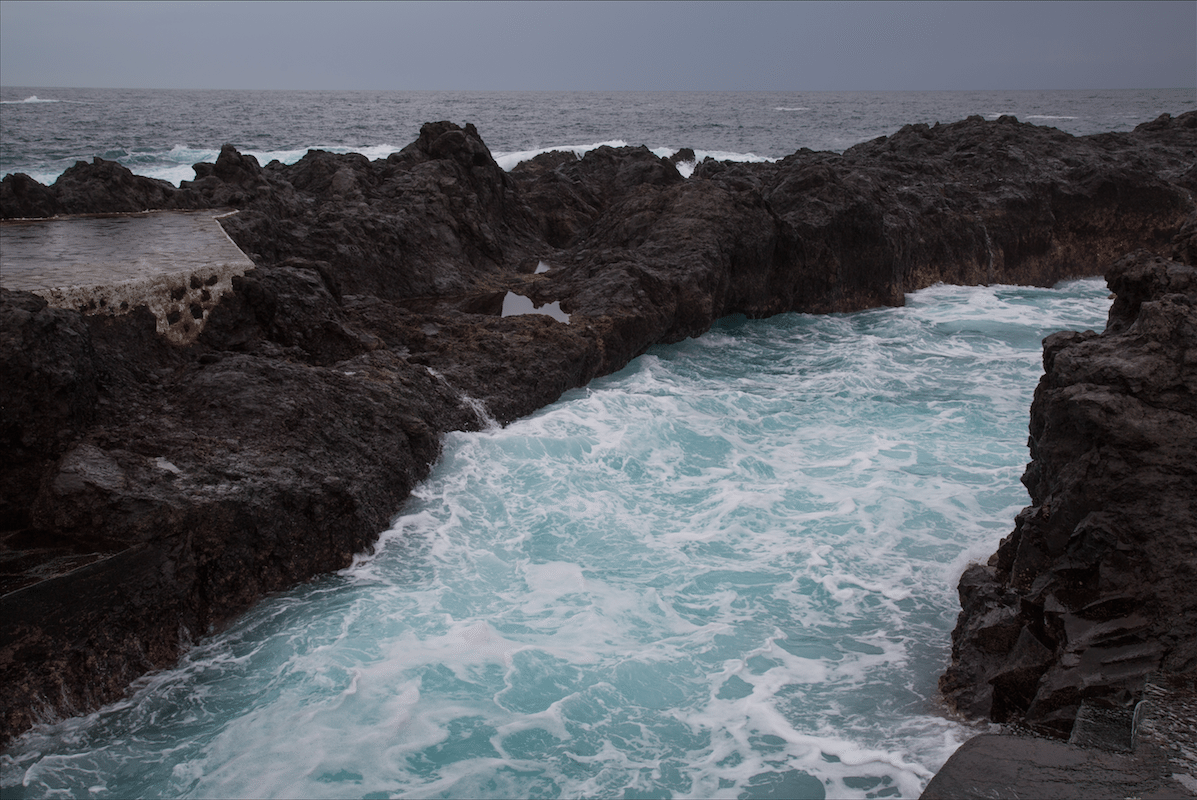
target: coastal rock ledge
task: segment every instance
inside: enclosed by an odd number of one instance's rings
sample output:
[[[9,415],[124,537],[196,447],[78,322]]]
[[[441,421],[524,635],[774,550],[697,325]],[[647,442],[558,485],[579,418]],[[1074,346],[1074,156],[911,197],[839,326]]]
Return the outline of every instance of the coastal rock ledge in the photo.
[[[986,564],[966,569],[958,585],[962,609],[953,636],[952,664],[939,683],[945,699],[960,712],[1059,736],[1070,736],[1079,711],[1125,717],[1127,731],[1147,681],[1154,675],[1197,677],[1197,413],[1197,269],[1140,250],[1116,262],[1105,276],[1115,296],[1105,333],[1060,331],[1044,340],[1044,373],[1031,406],[1029,443],[1032,459],[1022,478],[1033,502],[1017,516],[1014,529]]]
[[[953,636],[952,663],[939,682],[944,697],[959,713],[1005,723],[1005,733],[977,736],[955,752],[922,793],[927,800],[1016,796],[1073,797],[1197,797],[1197,488],[1197,269],[1140,250],[1114,263],[1105,278],[1116,295],[1104,333],[1060,331],[1044,340],[1044,373],[1032,403],[1029,446],[1033,458],[1022,477],[1033,502],[1016,517],[1015,528],[985,565],[970,565],[959,582],[961,610]],[[1173,250],[1182,257],[1189,252],[1184,235]]]
[[[903,302],[904,294],[939,282],[1045,284],[1098,273],[1129,251],[1192,252],[1197,174],[1197,111],[1142,124],[1133,132],[1080,137],[1006,118],[913,126],[838,154],[801,150],[776,163],[700,162],[689,179],[644,147],[544,154],[505,173],[471,124],[427,123],[414,143],[382,160],[312,151],[295,164],[260,164],[229,146],[180,187],[134,175],[113,162],[78,163],[49,188],[20,175],[0,183],[0,215],[6,219],[156,209],[237,208],[224,230],[255,264],[208,313],[202,334],[184,345],[163,339],[144,305],[118,317],[51,305],[31,292],[0,292],[0,746],[40,720],[86,711],[118,698],[136,676],[172,664],[193,640],[218,629],[266,594],[348,565],[375,540],[437,457],[443,433],[507,423],[617,369],[653,345],[702,334],[722,315],[847,311]],[[1101,698],[1125,706],[1146,671],[1193,669],[1193,363],[1192,270],[1138,254],[1111,273],[1118,300],[1106,335],[1066,334],[1051,338],[1033,421],[1032,505],[992,565],[971,569],[963,581],[964,616],[945,690],[962,711],[1065,731],[1080,704]],[[509,293],[562,309],[569,322],[544,314],[502,315]]]

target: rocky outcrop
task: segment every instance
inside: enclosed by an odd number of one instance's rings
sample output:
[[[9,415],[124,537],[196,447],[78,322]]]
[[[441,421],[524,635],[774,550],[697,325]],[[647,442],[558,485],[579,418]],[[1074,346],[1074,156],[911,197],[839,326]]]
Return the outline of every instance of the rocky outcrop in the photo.
[[[264,338],[253,354],[208,347],[176,348],[155,334],[153,316],[87,317],[81,331],[77,315],[37,306],[28,296],[3,291],[3,319],[15,320],[18,341],[36,338],[42,350],[74,357],[52,365],[39,359],[28,369],[29,383],[50,387],[45,396],[71,398],[50,408],[55,420],[11,405],[6,391],[2,410],[5,454],[18,453],[23,461],[5,467],[8,528],[5,533],[2,660],[7,731],[25,728],[37,713],[82,710],[118,696],[132,677],[173,661],[192,638],[205,634],[264,595],[349,563],[354,553],[366,549],[437,455],[440,431],[477,427],[477,417],[443,381],[388,349],[369,350],[318,316],[321,300],[330,301],[315,270],[281,267],[243,286],[242,304],[223,309],[226,341],[237,343],[239,316],[261,314],[268,323],[251,322]],[[298,345],[293,316],[305,301],[313,313]]]
[[[65,215],[138,212],[153,209],[187,209],[211,207],[204,198],[195,193],[181,192],[168,182],[135,175],[119,163],[95,157],[91,163],[80,161],[65,171],[51,187],[42,186],[25,174],[6,174],[0,184],[0,217],[6,219]]]
[[[938,281],[1050,283],[1095,272],[1110,253],[1167,244],[1194,211],[1187,180],[1197,142],[1197,111],[1131,133],[1079,138],[1006,119],[909,128],[841,154],[801,151],[775,164],[700,163],[689,179],[644,148],[600,148],[585,155],[547,154],[506,173],[497,166],[473,126],[429,123],[411,145],[383,160],[313,151],[293,165],[261,164],[229,147],[179,188],[133,176],[107,161],[80,165],[49,188],[9,175],[0,187],[0,210],[4,218],[136,209],[235,207],[225,229],[256,265],[210,313],[198,339],[179,347],[159,337],[147,309],[114,318],[49,307],[34,295],[0,290],[0,451],[1,520],[0,543],[0,739],[25,730],[38,715],[75,712],[115,698],[136,674],[171,663],[192,638],[211,631],[267,593],[346,565],[387,523],[436,457],[442,432],[513,420],[626,363],[652,345],[700,334],[724,314],[844,311],[902,302],[904,293]],[[542,315],[500,316],[507,292],[562,306],[569,324]]]
[[[1032,458],[1023,478],[1032,500],[988,564],[969,567],[960,581],[961,614],[953,636],[952,665],[940,682],[945,696],[960,712],[1067,736],[1081,707],[1124,711],[1128,726],[1149,675],[1197,673],[1197,457],[1197,268],[1140,251],[1119,260],[1106,275],[1115,298],[1104,334],[1057,332],[1044,341],[1044,372],[1032,405],[1029,442]]]

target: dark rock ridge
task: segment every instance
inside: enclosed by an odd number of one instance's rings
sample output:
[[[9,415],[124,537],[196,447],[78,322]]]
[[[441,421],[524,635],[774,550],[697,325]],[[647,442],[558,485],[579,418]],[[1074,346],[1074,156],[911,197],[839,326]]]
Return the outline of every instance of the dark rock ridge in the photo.
[[[238,208],[225,229],[257,265],[212,312],[195,343],[175,347],[156,335],[147,309],[111,318],[50,307],[33,294],[0,291],[0,582],[0,742],[43,717],[82,711],[118,697],[131,678],[173,662],[192,639],[219,627],[265,594],[347,565],[381,531],[437,455],[442,433],[516,419],[661,343],[701,334],[721,315],[845,311],[902,302],[904,293],[941,281],[1046,283],[1099,272],[1110,259],[1138,247],[1166,247],[1191,218],[1197,111],[1124,133],[1080,138],[1006,118],[907,128],[839,155],[802,150],[776,164],[700,163],[689,180],[644,148],[598,148],[580,159],[568,153],[546,153],[506,173],[498,167],[472,125],[427,124],[413,144],[381,161],[313,151],[294,165],[262,165],[229,146],[180,188],[134,175],[110,162],[79,163],[49,188],[18,174],[0,183],[0,212],[5,218],[165,208]],[[568,326],[544,315],[499,316],[508,290],[571,313]]]
[[[1022,478],[1033,503],[1018,515],[1014,529],[987,564],[970,566],[959,583],[962,612],[953,635],[953,663],[940,682],[945,696],[960,712],[1067,736],[1081,707],[1124,712],[1127,726],[1149,676],[1197,674],[1197,410],[1197,269],[1140,250],[1115,263],[1105,277],[1116,296],[1104,334],[1059,332],[1044,340],[1044,375],[1036,390],[1030,421],[1031,462]]]

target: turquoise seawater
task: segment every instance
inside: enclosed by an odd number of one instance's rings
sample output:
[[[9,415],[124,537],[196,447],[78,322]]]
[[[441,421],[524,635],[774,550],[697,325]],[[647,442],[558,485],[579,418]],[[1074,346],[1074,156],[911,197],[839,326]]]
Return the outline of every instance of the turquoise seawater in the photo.
[[[142,678],[126,699],[93,714],[37,727],[0,758],[3,797],[645,797],[915,797],[952,750],[978,730],[946,715],[936,695],[958,607],[954,585],[967,562],[988,557],[1028,499],[1018,480],[1025,464],[1028,409],[1041,369],[1041,338],[1054,330],[1103,328],[1109,302],[1103,280],[1086,280],[1051,288],[938,286],[910,295],[906,306],[842,315],[724,319],[703,337],[652,350],[625,368],[506,428],[449,435],[440,461],[377,544],[349,569],[264,601],[228,630],[193,647],[177,668]]]

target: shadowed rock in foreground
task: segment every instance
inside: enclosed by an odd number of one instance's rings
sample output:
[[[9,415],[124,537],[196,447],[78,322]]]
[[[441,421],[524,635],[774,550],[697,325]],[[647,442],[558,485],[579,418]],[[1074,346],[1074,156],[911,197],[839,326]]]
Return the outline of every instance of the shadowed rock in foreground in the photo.
[[[438,455],[441,434],[516,419],[623,365],[653,345],[701,334],[721,315],[854,310],[903,301],[904,293],[938,282],[1052,284],[1061,279],[1099,273],[1115,257],[1139,247],[1166,248],[1193,213],[1197,111],[1140,126],[1135,132],[1079,138],[1006,119],[911,127],[840,154],[801,151],[775,164],[701,163],[689,180],[644,148],[600,148],[583,157],[547,153],[505,174],[470,125],[426,124],[416,142],[381,161],[313,151],[294,165],[260,164],[229,146],[180,188],[134,175],[108,161],[76,165],[49,188],[15,175],[0,183],[0,214],[5,218],[166,208],[237,208],[224,227],[255,265],[208,314],[203,334],[183,347],[165,341],[144,306],[121,316],[89,316],[22,292],[0,291],[0,582],[0,742],[28,728],[38,718],[87,710],[117,697],[137,674],[172,663],[191,640],[218,628],[264,595],[349,564],[353,554],[367,549]],[[571,314],[568,324],[544,315],[500,316],[508,291]]]

